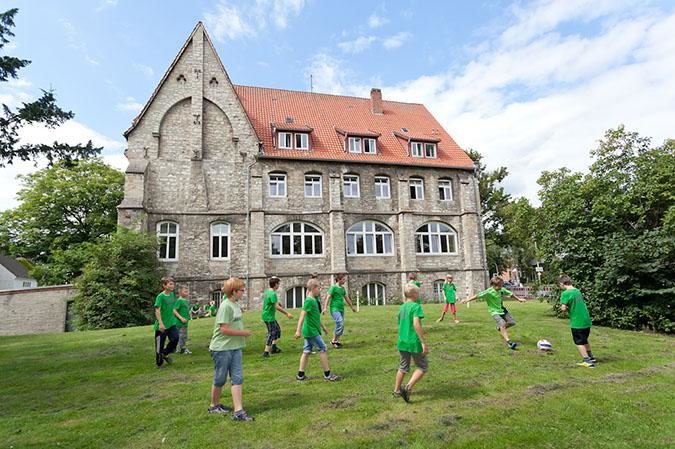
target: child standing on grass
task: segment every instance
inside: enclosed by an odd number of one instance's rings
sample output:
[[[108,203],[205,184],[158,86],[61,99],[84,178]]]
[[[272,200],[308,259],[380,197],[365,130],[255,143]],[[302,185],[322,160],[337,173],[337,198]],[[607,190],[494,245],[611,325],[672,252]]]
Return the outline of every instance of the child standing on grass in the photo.
[[[277,342],[281,335],[281,330],[279,325],[275,318],[275,314],[277,310],[285,315],[290,319],[294,317],[278,303],[277,291],[281,280],[277,277],[271,277],[269,281],[269,289],[265,291],[264,298],[264,302],[262,312],[262,320],[265,324],[267,329],[267,334],[263,357],[269,358],[270,352],[274,354],[282,352],[277,346]]]
[[[205,317],[215,317],[218,309],[216,305],[214,300],[210,300],[209,304],[205,309]],[[223,300],[225,299],[224,297]]]
[[[158,294],[155,301],[154,308],[156,320],[154,324],[155,336],[156,364],[158,368],[162,367],[165,361],[170,364],[172,360],[168,355],[175,352],[179,338],[179,334],[176,325],[178,321],[183,319],[175,309],[174,280],[168,276],[162,279],[162,285],[163,291]],[[165,347],[167,337],[169,342]]]
[[[408,276],[408,284],[410,284],[414,285],[418,287],[418,289],[421,289],[422,282],[418,281],[417,278],[417,273],[413,272],[410,272]],[[417,301],[418,305],[422,303],[421,298],[422,297],[418,296]]]
[[[188,299],[189,291],[187,286],[181,286],[178,290],[179,296],[176,302],[175,308],[181,319],[177,323],[177,327],[179,336],[178,345],[178,352],[184,354],[191,354],[191,351],[186,346],[188,338],[188,328],[190,317],[190,308]]]
[[[399,308],[398,319],[399,334],[397,344],[400,355],[400,361],[395,380],[394,395],[402,397],[406,402],[410,402],[410,396],[414,386],[425,374],[428,368],[427,355],[429,351],[425,340],[421,322],[424,315],[421,305],[417,302],[419,295],[419,287],[409,282],[404,288],[405,303]],[[415,361],[416,368],[406,385],[402,385],[405,375],[409,372],[411,359]]]
[[[346,281],[346,274],[340,273],[335,276],[336,283],[331,286],[328,291],[322,313],[323,315],[330,306],[330,312],[335,322],[335,327],[333,337],[330,343],[335,348],[341,348],[343,344],[339,341],[344,332],[344,302],[347,302],[353,312],[356,312],[349,297],[346,292],[344,285]]]
[[[327,348],[321,336],[321,326],[320,319],[321,313],[319,312],[318,303],[316,299],[320,294],[320,282],[316,279],[310,279],[307,284],[307,295],[299,319],[295,335],[296,339],[303,337],[304,341],[303,352],[300,359],[299,369],[295,379],[302,381],[306,380],[305,371],[309,357],[313,347],[317,348],[320,354],[320,363],[324,373],[324,380],[329,381],[339,381],[340,377],[331,373],[326,352]]]
[[[562,312],[568,311],[569,313],[571,331],[574,343],[577,347],[579,353],[582,357],[582,361],[577,363],[577,365],[594,369],[596,360],[592,354],[590,345],[588,341],[591,329],[592,322],[581,292],[573,286],[570,277],[564,274],[559,276],[558,283],[560,288],[563,289],[560,300]]]
[[[213,383],[211,390],[211,402],[207,412],[214,414],[228,414],[232,409],[223,405],[220,401],[222,390],[229,373],[234,411],[232,419],[236,421],[251,421],[255,420],[243,409],[242,400],[243,369],[242,360],[242,351],[245,346],[245,338],[251,335],[251,331],[244,329],[242,314],[238,301],[243,295],[245,283],[238,278],[231,278],[223,283],[223,293],[228,297],[222,301],[216,316],[213,333],[209,348],[214,364],[215,369]]]
[[[455,304],[456,300],[456,287],[453,281],[453,276],[450,274],[446,274],[446,279],[443,285],[443,290],[445,298],[445,303],[443,311],[441,316],[436,322],[442,322],[446,313],[447,313],[449,306],[453,316],[454,323],[460,323],[457,319],[456,308]]]
[[[508,335],[507,328],[514,326],[516,322],[508,311],[503,305],[503,296],[516,298],[520,302],[527,302],[503,287],[503,281],[499,276],[494,276],[491,280],[491,287],[470,298],[460,301],[459,304],[464,304],[479,298],[485,299],[489,313],[491,314],[497,325],[497,329],[501,334],[509,348],[515,350],[518,344],[511,340]]]

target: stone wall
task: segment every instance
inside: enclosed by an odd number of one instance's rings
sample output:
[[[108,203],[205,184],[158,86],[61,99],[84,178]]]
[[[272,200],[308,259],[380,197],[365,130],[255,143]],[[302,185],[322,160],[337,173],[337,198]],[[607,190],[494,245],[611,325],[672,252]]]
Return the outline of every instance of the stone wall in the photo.
[[[41,287],[28,289],[0,291],[0,336],[58,332],[64,332],[66,327],[67,302],[75,295],[72,285]]]

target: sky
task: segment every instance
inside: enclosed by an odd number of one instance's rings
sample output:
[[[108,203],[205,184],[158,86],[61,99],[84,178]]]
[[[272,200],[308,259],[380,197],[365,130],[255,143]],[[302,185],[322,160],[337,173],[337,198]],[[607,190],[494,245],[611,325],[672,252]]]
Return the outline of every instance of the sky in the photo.
[[[675,135],[675,0],[637,0],[429,1],[211,0],[88,0],[36,1],[2,2],[0,9],[19,8],[12,40],[0,53],[32,60],[16,80],[0,84],[0,103],[13,107],[40,97],[41,89],[54,89],[60,106],[75,113],[75,119],[54,130],[33,127],[22,130],[22,142],[87,142],[103,147],[104,160],[121,170],[126,167],[124,132],[148,99],[197,22],[202,20],[232,81],[236,84],[368,97],[371,87],[382,88],[383,99],[424,103],[462,148],[480,151],[490,169],[506,165],[510,174],[504,185],[514,197],[524,196],[536,203],[539,173],[565,166],[577,172],[588,169],[591,151],[607,129],[620,125],[651,138],[656,146]],[[0,169],[0,211],[17,206],[18,176],[38,169],[31,163],[19,163]]]

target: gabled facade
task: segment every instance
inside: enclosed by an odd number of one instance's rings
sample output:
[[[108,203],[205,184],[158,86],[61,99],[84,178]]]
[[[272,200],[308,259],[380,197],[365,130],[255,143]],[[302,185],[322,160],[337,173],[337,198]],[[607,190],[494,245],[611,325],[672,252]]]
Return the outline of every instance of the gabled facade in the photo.
[[[31,288],[37,287],[37,281],[31,277],[27,269],[19,262],[15,259],[0,253],[0,290],[13,290]]]
[[[157,234],[161,242],[159,258],[179,282],[187,282],[196,296],[203,299],[218,291],[221,281],[233,275],[247,280],[249,306],[258,307],[269,275],[281,277],[287,307],[301,306],[308,274],[316,272],[326,288],[333,273],[349,272],[349,291],[374,299],[399,297],[408,272],[416,271],[423,284],[423,298],[432,298],[446,272],[452,272],[462,293],[483,288],[487,279],[477,183],[470,159],[422,105],[383,101],[381,92],[374,88],[369,99],[233,85],[201,23],[198,24],[141,112],[125,134],[128,141],[125,198],[118,208],[120,224]]]

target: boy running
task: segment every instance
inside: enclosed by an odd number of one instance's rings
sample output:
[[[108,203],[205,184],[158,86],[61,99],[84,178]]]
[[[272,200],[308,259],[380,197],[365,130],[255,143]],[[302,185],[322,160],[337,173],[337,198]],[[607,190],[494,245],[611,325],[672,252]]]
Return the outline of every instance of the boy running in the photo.
[[[279,325],[275,318],[275,314],[277,310],[285,315],[290,319],[294,317],[278,303],[277,291],[280,285],[280,279],[276,277],[271,277],[269,281],[269,289],[265,291],[263,308],[261,313],[262,319],[266,326],[267,330],[267,334],[263,357],[270,358],[270,352],[274,354],[282,352],[277,346],[277,342],[281,335],[281,330]]]
[[[418,287],[418,289],[421,289],[422,282],[418,281],[417,278],[417,273],[413,272],[410,272],[408,276],[408,284],[410,284],[414,285]],[[417,300],[416,302],[421,305],[422,303],[421,298],[418,294]]]
[[[563,291],[560,298],[561,308],[563,312],[568,311],[569,313],[571,331],[574,343],[577,347],[579,353],[582,357],[582,361],[577,363],[578,366],[593,368],[595,367],[596,360],[592,354],[590,345],[588,339],[591,330],[592,322],[581,292],[576,288],[572,284],[571,278],[565,274],[559,276],[558,282],[559,286]]]
[[[190,312],[189,301],[188,299],[189,291],[187,286],[181,286],[178,290],[179,296],[176,302],[175,307],[178,314],[182,319],[178,321],[176,325],[179,333],[178,348],[178,353],[187,354],[193,353],[186,347],[186,345],[188,338],[188,327],[191,313]]]
[[[330,343],[335,348],[341,348],[343,344],[339,341],[344,332],[344,302],[347,302],[353,312],[356,312],[349,297],[346,292],[344,285],[346,281],[346,274],[342,273],[335,275],[336,283],[331,286],[328,291],[322,313],[323,315],[330,306],[330,312],[335,322],[335,327],[333,337]]]
[[[419,287],[409,282],[404,288],[405,302],[399,309],[398,318],[399,333],[397,345],[400,355],[399,367],[395,378],[394,395],[402,397],[406,402],[410,402],[410,395],[414,386],[424,375],[428,368],[427,358],[428,350],[421,324],[421,319],[425,317],[421,306],[417,301],[419,294]],[[411,357],[417,367],[406,385],[402,385],[403,379],[409,370]]]
[[[156,364],[158,368],[162,368],[163,362],[172,363],[172,359],[168,355],[175,352],[179,338],[179,334],[176,325],[178,321],[184,320],[175,309],[174,280],[168,276],[162,279],[162,285],[163,291],[158,294],[154,306],[156,320],[154,324],[155,334]],[[165,347],[167,336],[170,342]]]

